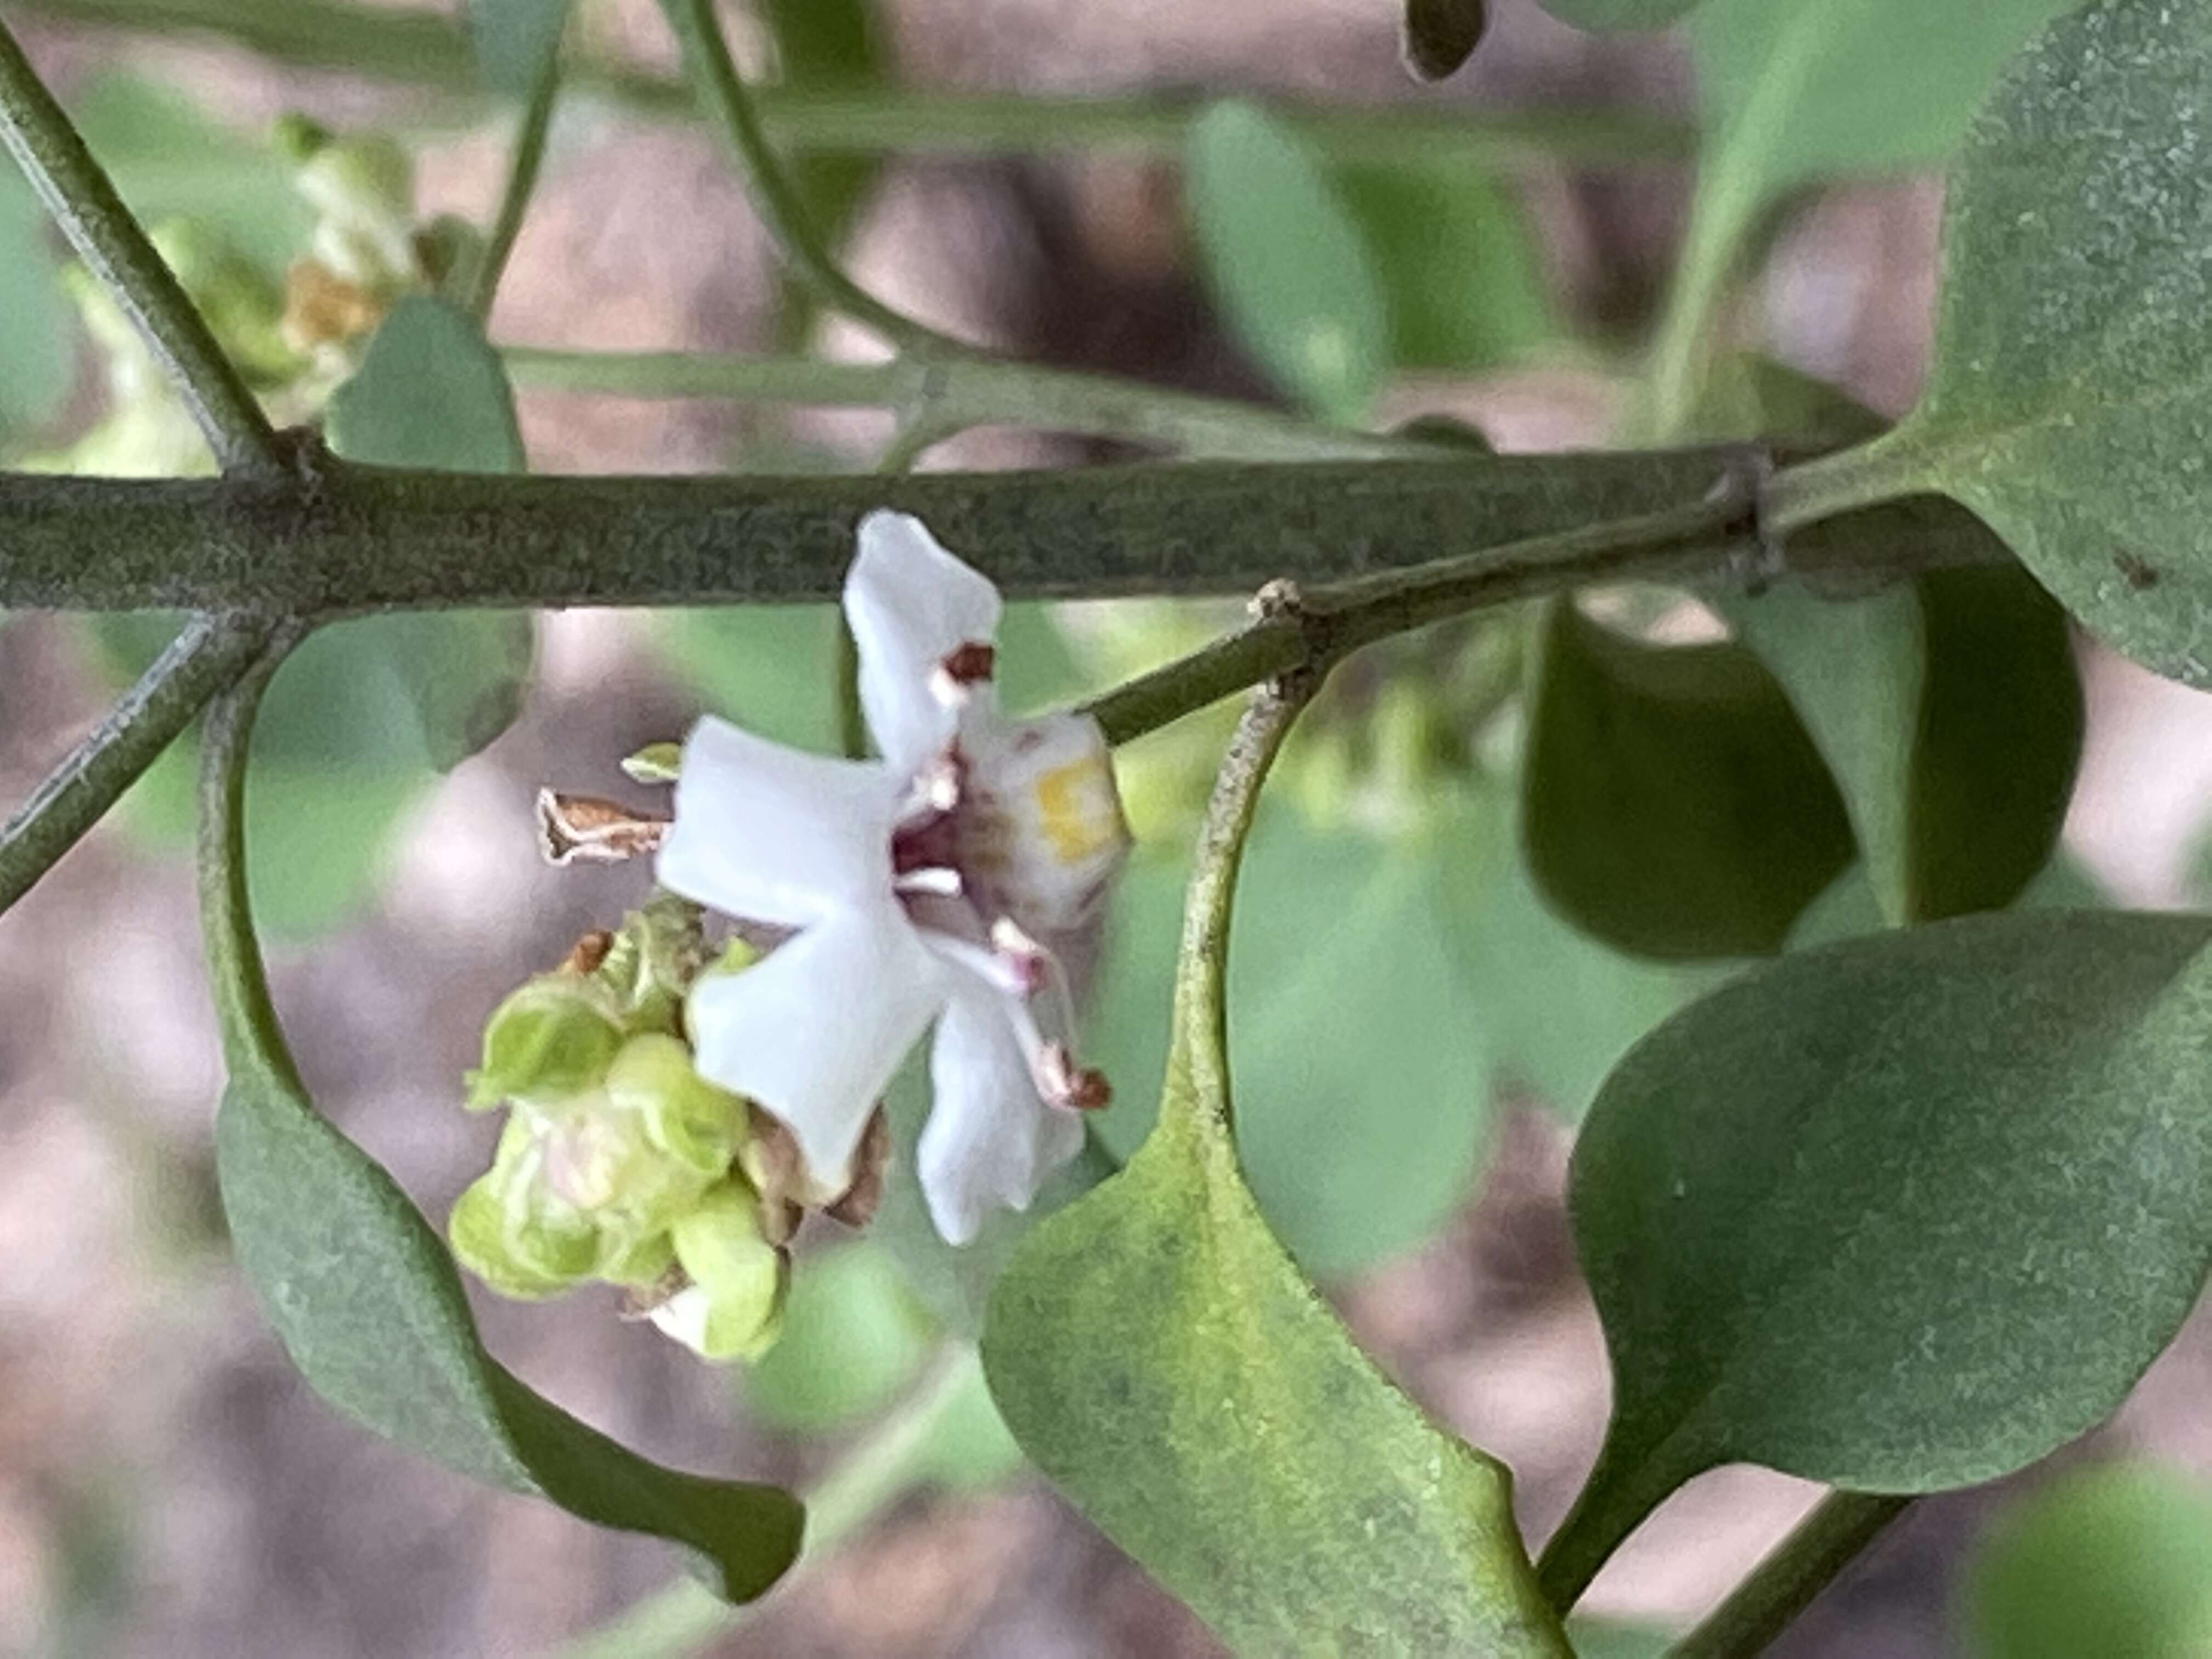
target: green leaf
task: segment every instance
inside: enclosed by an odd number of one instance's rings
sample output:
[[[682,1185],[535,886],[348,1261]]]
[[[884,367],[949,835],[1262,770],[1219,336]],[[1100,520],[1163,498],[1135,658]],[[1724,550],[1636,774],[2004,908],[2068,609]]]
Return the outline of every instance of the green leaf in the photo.
[[[1553,904],[1593,934],[1624,949],[1661,959],[1741,956],[1778,950],[1798,915],[1852,859],[1851,828],[1833,781],[1778,684],[1751,653],[1733,643],[1656,647],[1616,635],[1562,600],[1549,608],[1522,771],[1522,833],[1532,873]]]
[[[1490,1037],[1484,1005],[1459,956],[1452,892],[1461,838],[1454,823],[1384,843],[1357,832],[1318,833],[1287,805],[1264,810],[1249,848],[1234,935],[1232,1055],[1249,1105],[1238,1124],[1244,1171],[1261,1211],[1302,1267],[1315,1275],[1342,1275],[1424,1242],[1470,1194],[1490,1127]],[[1106,959],[1085,1032],[1085,1054],[1114,1082],[1118,1100],[1097,1127],[1108,1146],[1126,1155],[1152,1127],[1166,1060],[1165,1015],[1171,996],[1186,860],[1142,855],[1123,876]]]
[[[1406,369],[1478,369],[1522,358],[1559,337],[1559,321],[1544,272],[1542,255],[1526,211],[1513,191],[1493,178],[1446,161],[1340,167],[1331,176],[1370,254],[1389,317],[1391,359]]]
[[[1406,0],[1401,40],[1402,55],[1410,71],[1419,79],[1433,82],[1449,77],[1462,67],[1478,46],[1486,27],[1486,0]]]
[[[1854,494],[1938,489],[1962,501],[1992,526],[2067,608],[2112,645],[2154,669],[2198,685],[2212,685],[2212,544],[2202,431],[2212,419],[2212,348],[2203,326],[2212,293],[2203,249],[2212,239],[2212,144],[2192,115],[2212,100],[2212,0],[2098,4],[2052,27],[2002,82],[1958,162],[1949,192],[1936,362],[1923,402],[1887,440],[1808,471],[1842,480]]]
[[[1711,0],[1540,0],[1546,10],[1574,27],[1593,32],[1647,31],[1666,27],[1701,3],[1710,3]]]
[[[48,216],[11,158],[0,162],[0,441],[15,428],[39,426],[56,417],[70,390],[76,321],[62,289]]]
[[[1369,251],[1314,149],[1304,137],[1254,104],[1233,100],[1212,104],[1192,123],[1188,143],[1185,192],[1210,290],[1228,325],[1256,361],[1288,394],[1323,416],[1350,424],[1364,416],[1388,367],[1389,343],[1387,307]]]
[[[569,10],[569,0],[467,0],[467,17],[479,75],[483,83],[495,90],[517,97],[526,95],[559,48]]]
[[[1221,957],[1228,939],[1227,893],[1248,817],[1209,830],[1214,856],[1193,884],[1193,918],[1176,996],[1173,1045],[1158,1126],[1123,1171],[1032,1230],[997,1285],[982,1344],[986,1375],[1007,1425],[1030,1458],[1109,1534],[1237,1650],[1258,1653],[1360,1651],[1565,1655],[1565,1640],[1528,1574],[1501,1467],[1438,1431],[1373,1368],[1269,1231],[1240,1175],[1229,1121]]]
[[[326,436],[341,459],[379,465],[465,472],[515,473],[526,466],[513,396],[502,365],[474,319],[445,301],[418,295],[401,299],[378,328],[356,374],[332,395],[328,411]]]
[[[803,1258],[794,1270],[776,1344],[746,1370],[744,1397],[751,1407],[776,1426],[802,1432],[823,1433],[881,1408],[917,1373],[932,1348],[929,1321],[916,1304],[896,1265],[879,1246],[861,1241]]]
[[[1940,570],[1868,597],[1844,601],[1798,588],[1714,594],[1710,601],[1778,678],[1838,779],[1881,912],[1893,922],[1929,921],[2008,904],[2051,858],[2069,799],[2081,744],[2082,698],[2063,613],[2021,570],[2009,567]],[[1737,358],[1722,366],[1695,428],[1712,440],[1783,435],[1832,445],[1862,441],[1886,429],[1880,417],[1833,389],[1761,358]],[[1960,533],[2001,543],[1971,518]],[[1807,535],[1842,534],[1842,526],[1819,526]]]
[[[2009,1507],[1996,1521],[1966,1569],[1960,1620],[1968,1651],[1983,1659],[2177,1659],[2212,1651],[2212,1492],[2181,1474],[2144,1464],[2126,1463],[2069,1473]]]
[[[1615,1410],[1598,1468],[1546,1559],[1547,1585],[1569,1593],[1632,1526],[1684,1480],[1715,1464],[1746,1460],[1855,1491],[1913,1493],[1992,1479],[2044,1455],[2110,1413],[2189,1313],[2212,1258],[2212,923],[2203,918],[2022,910],[1881,934],[1793,956],[1724,988],[1646,1037],[1605,1085],[1575,1152],[1570,1200],[1578,1249],[1606,1328],[1615,1376]]]
[[[797,1503],[775,1488],[705,1479],[662,1468],[637,1457],[538,1396],[492,1359],[477,1335],[455,1268],[438,1237],[391,1177],[317,1113],[306,1096],[270,1004],[246,892],[242,795],[256,684],[228,696],[209,718],[201,895],[229,1079],[216,1124],[217,1173],[234,1247],[288,1352],[313,1389],[356,1421],[457,1471],[508,1490],[537,1494],[594,1523],[659,1535],[690,1547],[729,1599],[749,1600],[771,1585],[798,1553],[804,1516]]]

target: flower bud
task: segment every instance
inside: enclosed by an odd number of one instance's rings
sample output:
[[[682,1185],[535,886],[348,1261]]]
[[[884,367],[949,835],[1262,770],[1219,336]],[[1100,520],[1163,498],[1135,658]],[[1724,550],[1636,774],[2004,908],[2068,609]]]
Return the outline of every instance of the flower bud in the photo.
[[[739,1184],[731,1182],[714,1190],[671,1230],[677,1260],[692,1282],[652,1312],[653,1322],[665,1334],[710,1360],[751,1359],[767,1350],[779,1335],[789,1279],[788,1258],[761,1236],[753,1194]]]
[[[543,1151],[532,1121],[519,1113],[504,1130],[492,1168],[463,1193],[449,1215],[448,1232],[455,1255],[467,1269],[502,1296],[538,1300],[559,1293],[593,1275],[605,1255],[599,1228],[582,1212],[550,1194],[543,1180]]]
[[[310,246],[313,258],[338,278],[372,290],[385,291],[412,286],[422,280],[414,243],[414,184],[412,160],[398,143],[379,134],[331,141],[316,149],[299,165],[295,186],[319,216]]]
[[[745,1133],[749,1109],[743,1100],[702,1079],[694,1068],[690,1050],[679,1039],[661,1034],[635,1036],[623,1045],[606,1074],[605,1089],[614,1112],[635,1118],[647,1141],[683,1167],[712,1181],[725,1176],[737,1157]]]
[[[533,979],[509,995],[493,1015],[484,1031],[482,1065],[468,1077],[467,1109],[480,1111],[509,1100],[535,1103],[556,1103],[600,1085],[622,1044],[622,1033],[611,1016],[605,994],[588,977],[558,972]]]

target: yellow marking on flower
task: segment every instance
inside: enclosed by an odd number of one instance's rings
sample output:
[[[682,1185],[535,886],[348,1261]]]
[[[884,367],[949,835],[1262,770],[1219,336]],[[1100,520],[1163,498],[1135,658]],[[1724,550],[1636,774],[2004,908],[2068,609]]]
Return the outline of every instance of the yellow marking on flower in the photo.
[[[1127,835],[1115,791],[1109,763],[1102,756],[1086,755],[1040,775],[1032,789],[1040,817],[1040,825],[1057,859],[1065,866],[1088,862],[1115,847]]]

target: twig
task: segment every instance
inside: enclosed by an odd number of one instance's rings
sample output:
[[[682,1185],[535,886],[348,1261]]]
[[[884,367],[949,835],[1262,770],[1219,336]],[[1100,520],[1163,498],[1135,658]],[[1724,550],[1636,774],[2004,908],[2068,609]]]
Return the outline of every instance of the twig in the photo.
[[[194,617],[100,723],[53,771],[0,831],[0,912],[10,908],[82,836],[217,693],[236,680],[261,653],[269,634],[267,624],[202,615]]]
[[[1671,1659],[1748,1659],[1765,1651],[1770,1643],[1913,1501],[1910,1497],[1867,1494],[1832,1491],[1724,1600],[1707,1619],[1668,1651]]]
[[[720,125],[747,179],[755,209],[794,273],[813,289],[820,301],[878,331],[902,349],[927,355],[964,353],[965,347],[870,295],[847,276],[821,238],[763,125],[724,39],[713,0],[663,0],[663,9],[677,35],[690,80],[708,114]]]
[[[531,90],[517,130],[507,179],[476,281],[471,307],[480,322],[489,319],[503,272],[518,235],[539,174],[560,85],[560,56],[557,51],[548,53]]]

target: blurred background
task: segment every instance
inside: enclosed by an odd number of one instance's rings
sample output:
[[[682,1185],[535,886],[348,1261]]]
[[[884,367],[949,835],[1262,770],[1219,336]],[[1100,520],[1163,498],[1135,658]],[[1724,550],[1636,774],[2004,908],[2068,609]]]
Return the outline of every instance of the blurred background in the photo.
[[[0,926],[0,1653],[143,1656],[595,1654],[1145,1656],[1217,1651],[1198,1624],[1020,1466],[964,1356],[988,1262],[902,1258],[896,1205],[877,1237],[807,1233],[785,1343],[754,1371],[708,1368],[590,1292],[542,1306],[477,1300],[493,1349],[585,1419],[665,1461],[814,1488],[842,1536],[756,1607],[721,1615],[678,1584],[667,1552],[471,1486],[358,1432],[318,1402],[285,1361],[226,1255],[208,1139],[219,1074],[183,841],[189,756],[173,755]],[[1553,131],[1558,143],[1339,145],[1325,176],[1372,260],[1389,324],[1371,422],[1448,415],[1508,450],[1602,445],[1630,418],[1632,356],[1667,286],[1688,210],[1696,91],[1679,39],[1585,37],[1509,0],[1466,72],[1425,89],[1400,67],[1392,1],[882,0],[862,33],[767,1],[725,11],[747,67],[802,91],[878,93],[919,153],[810,161],[805,179],[865,285],[937,326],[1028,360],[1335,413],[1241,309],[1221,263],[1296,262],[1312,225],[1195,225],[1172,125],[1141,98],[1232,94],[1463,118],[1468,133]],[[1273,1221],[1380,1363],[1440,1420],[1507,1461],[1532,1540],[1554,1524],[1594,1456],[1608,1395],[1601,1334],[1577,1273],[1561,1198],[1573,1121],[1624,1046],[1722,972],[1636,963],[1574,933],[1532,890],[1514,850],[1510,785],[1525,628],[1508,617],[1417,640],[1347,670],[1288,758],[1250,860],[1231,994],[1250,1178]],[[795,743],[834,744],[833,617],[802,613],[566,613],[537,619],[537,673],[516,724],[486,750],[441,774],[366,637],[336,629],[285,669],[255,758],[255,878],[281,1009],[317,1101],[437,1218],[489,1159],[494,1126],[462,1114],[459,1080],[500,996],[641,896],[641,872],[544,869],[531,819],[538,785],[621,793],[615,763],[711,708]],[[358,36],[313,10],[116,0],[21,0],[9,21],[206,303],[248,319],[333,214],[271,133],[301,112],[343,143],[395,138],[413,159],[412,215],[488,222],[503,182],[514,108],[467,90],[466,42],[446,15],[374,6]],[[781,285],[736,176],[699,127],[593,80],[569,88],[489,326],[500,346],[867,356]],[[1731,337],[1895,416],[1911,404],[1927,360],[1941,190],[1914,176],[1795,187],[1768,212],[1723,322]],[[0,174],[0,453],[9,464],[152,474],[204,465],[13,174]],[[2212,804],[2212,703],[2081,645],[2089,740],[2065,836],[2069,873],[2131,905],[2203,902],[2198,837]],[[516,365],[530,465],[544,471],[866,470],[892,435],[887,414],[561,391]],[[1132,746],[1123,778],[1141,844],[1095,978],[1094,1044],[1120,1088],[1108,1140],[1133,1146],[1157,1085],[1182,852],[1226,725],[1204,716]],[[1917,1504],[1775,1650],[1794,1655],[1959,1652],[1960,1588],[2050,1469]],[[1686,1489],[1613,1561],[1589,1595],[1590,1652],[1638,1652],[1701,1613],[1812,1502],[1811,1486],[1733,1468]],[[161,621],[21,615],[0,622],[0,785],[21,799],[161,639]],[[1056,701],[1186,649],[1236,608],[1122,604],[1024,608],[1010,628],[1005,678],[1017,703]],[[2212,1455],[2212,1332],[2199,1321],[2066,1468],[2118,1459],[2201,1531]],[[956,92],[1096,95],[1128,118],[1080,149],[1034,131],[988,143],[944,113]],[[674,53],[651,0],[580,0],[571,52],[665,75]],[[1073,465],[1124,456],[1110,445],[980,428],[933,448],[926,467]],[[346,360],[335,336],[283,372],[303,415]],[[386,75],[332,69],[356,40],[393,43]]]

